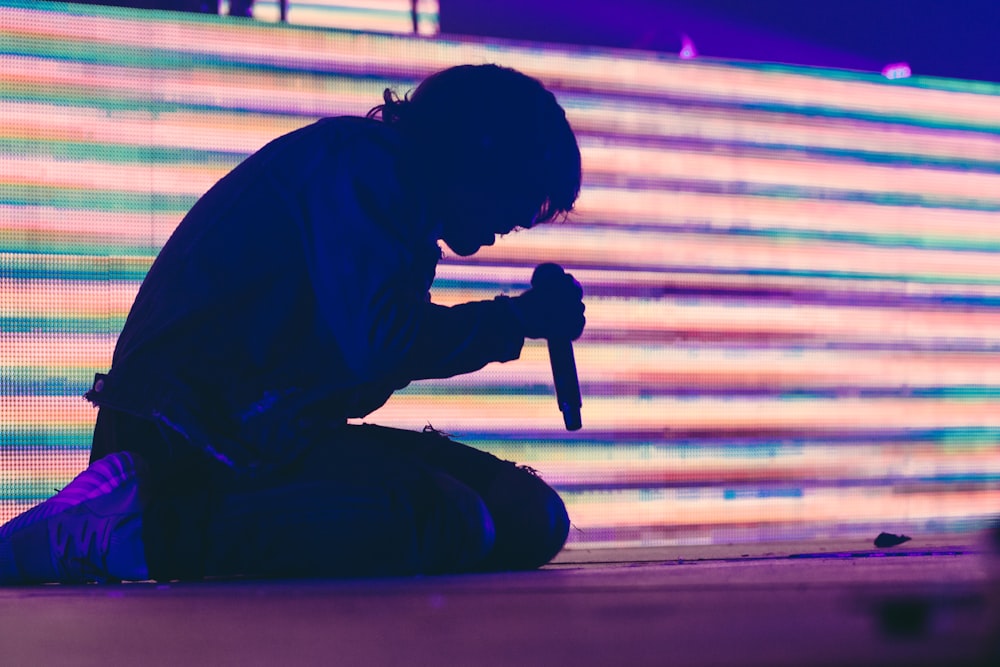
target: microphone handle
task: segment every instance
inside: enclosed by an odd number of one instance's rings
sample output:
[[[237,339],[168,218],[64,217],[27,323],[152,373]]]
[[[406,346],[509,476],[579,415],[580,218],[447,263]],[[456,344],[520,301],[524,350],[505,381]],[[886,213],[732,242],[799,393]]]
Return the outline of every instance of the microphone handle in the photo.
[[[570,431],[578,430],[582,427],[581,414],[582,401],[572,342],[568,340],[549,340],[548,347],[550,360],[558,405],[563,417],[565,428]]]

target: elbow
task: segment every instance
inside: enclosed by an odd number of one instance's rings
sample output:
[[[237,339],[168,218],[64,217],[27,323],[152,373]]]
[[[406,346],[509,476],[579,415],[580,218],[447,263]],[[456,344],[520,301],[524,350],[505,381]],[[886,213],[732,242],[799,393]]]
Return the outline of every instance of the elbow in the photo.
[[[381,327],[374,327],[367,334],[342,346],[345,364],[352,374],[360,381],[369,381],[376,378],[399,375],[413,343],[411,337],[398,334],[392,336],[392,330],[386,330]]]

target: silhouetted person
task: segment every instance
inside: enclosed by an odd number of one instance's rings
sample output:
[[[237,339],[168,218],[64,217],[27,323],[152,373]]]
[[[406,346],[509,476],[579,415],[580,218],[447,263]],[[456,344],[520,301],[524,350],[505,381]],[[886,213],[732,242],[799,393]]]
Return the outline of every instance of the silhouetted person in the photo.
[[[90,467],[57,495],[0,528],[0,582],[172,579],[211,576],[354,576],[533,568],[545,563],[564,545],[568,516],[557,494],[529,470],[452,441],[436,431],[414,432],[346,422],[367,415],[412,380],[455,376],[518,357],[525,337],[576,339],[584,327],[582,288],[569,275],[518,295],[443,308],[428,297],[442,241],[458,255],[469,256],[501,234],[542,224],[571,210],[580,187],[580,152],[562,109],[538,81],[510,69],[487,65],[450,68],[425,80],[408,99],[390,94],[366,117],[327,118],[269,143],[218,182],[195,204],[163,248],[143,283],[117,343],[111,370],[97,377],[86,397],[99,407]]]

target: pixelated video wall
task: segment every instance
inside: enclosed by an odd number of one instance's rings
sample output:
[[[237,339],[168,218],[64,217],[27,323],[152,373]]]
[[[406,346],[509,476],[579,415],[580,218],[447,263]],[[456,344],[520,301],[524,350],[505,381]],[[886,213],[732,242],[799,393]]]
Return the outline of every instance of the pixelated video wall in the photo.
[[[780,540],[970,530],[1000,509],[1000,87],[985,84],[679,59],[669,55],[329,30],[228,18],[6,0],[0,3],[0,521],[47,497],[85,466],[95,411],[81,397],[96,371],[104,371],[132,299],[155,254],[199,195],[258,146],[322,116],[365,113],[389,86],[403,93],[432,71],[460,63],[499,62],[540,78],[556,92],[578,134],[584,158],[584,191],[571,221],[509,235],[470,259],[445,255],[432,295],[445,305],[524,289],[537,262],[559,261],[585,285],[589,325],[575,347],[584,396],[583,431],[565,432],[553,395],[544,345],[529,342],[521,359],[454,380],[415,382],[367,420],[417,430],[429,423],[487,451],[533,466],[563,494],[572,517],[570,548]]]

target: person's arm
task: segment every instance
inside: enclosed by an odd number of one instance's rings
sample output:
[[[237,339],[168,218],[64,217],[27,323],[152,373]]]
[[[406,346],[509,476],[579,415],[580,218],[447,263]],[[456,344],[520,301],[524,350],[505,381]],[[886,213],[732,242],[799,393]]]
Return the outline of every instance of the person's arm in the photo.
[[[504,362],[519,358],[525,336],[524,329],[516,314],[510,298],[500,296],[493,300],[472,302],[446,307],[431,303],[426,304],[417,333],[400,370],[410,380],[450,377],[475,371],[492,362]]]
[[[466,303],[447,308],[429,303],[418,329],[418,334],[404,362],[404,370],[410,379],[449,377],[477,370],[494,361],[505,362],[519,357],[525,337],[561,340],[574,340],[580,336],[585,325],[582,287],[571,275],[563,273],[514,297],[500,296],[492,300]]]

